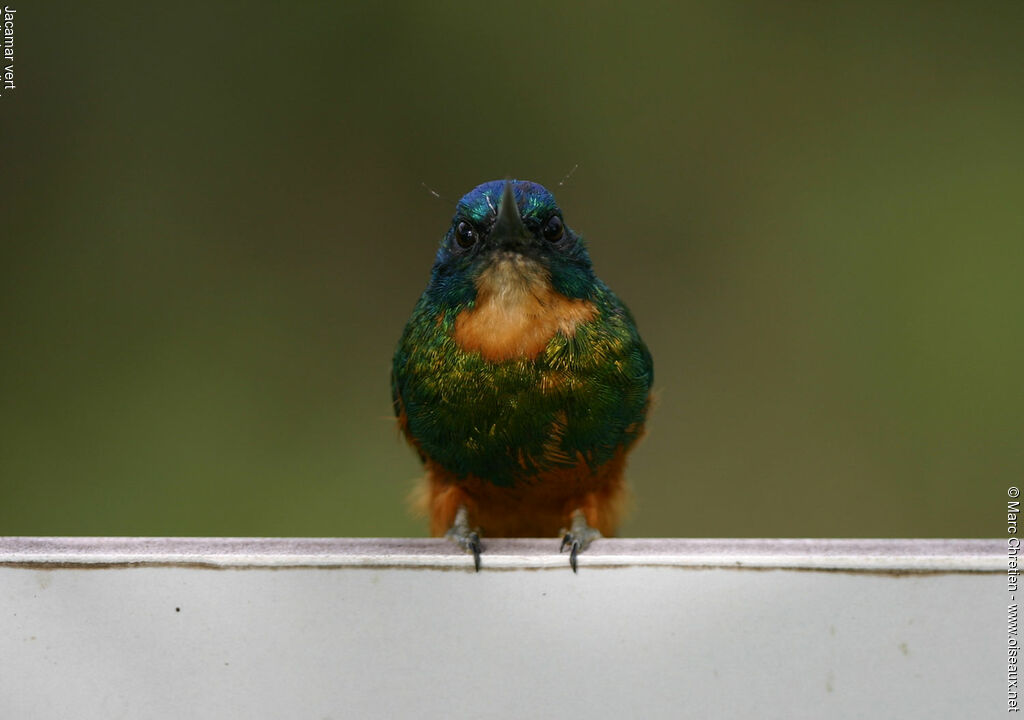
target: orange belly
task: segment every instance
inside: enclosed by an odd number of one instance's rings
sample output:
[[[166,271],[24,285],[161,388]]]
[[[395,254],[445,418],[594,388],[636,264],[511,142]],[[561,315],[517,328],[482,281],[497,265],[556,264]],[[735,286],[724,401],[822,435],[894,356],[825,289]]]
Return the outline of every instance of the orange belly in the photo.
[[[573,467],[551,471],[511,487],[503,487],[472,476],[458,478],[431,461],[426,462],[427,472],[418,494],[421,507],[429,515],[431,535],[442,536],[451,527],[459,505],[466,505],[471,527],[478,527],[485,537],[554,537],[568,528],[570,515],[577,509],[583,510],[588,524],[607,536],[613,536],[617,529],[627,497],[623,475],[626,452],[620,448],[613,458],[594,472],[583,462]]]

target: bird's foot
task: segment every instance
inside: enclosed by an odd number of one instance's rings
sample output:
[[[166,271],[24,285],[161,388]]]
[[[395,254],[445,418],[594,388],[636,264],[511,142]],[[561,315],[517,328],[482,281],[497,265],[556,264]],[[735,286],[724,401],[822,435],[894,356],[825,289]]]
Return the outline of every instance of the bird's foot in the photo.
[[[473,554],[475,570],[479,572],[480,568],[482,547],[478,532],[470,528],[468,521],[468,511],[464,505],[459,505],[452,527],[446,532],[445,537],[451,540],[466,552]]]
[[[600,532],[588,524],[582,510],[577,509],[572,515],[570,528],[563,537],[560,548],[560,552],[564,552],[567,547],[571,548],[570,563],[574,573],[578,572],[577,565],[577,555],[588,547],[593,540],[603,537]]]

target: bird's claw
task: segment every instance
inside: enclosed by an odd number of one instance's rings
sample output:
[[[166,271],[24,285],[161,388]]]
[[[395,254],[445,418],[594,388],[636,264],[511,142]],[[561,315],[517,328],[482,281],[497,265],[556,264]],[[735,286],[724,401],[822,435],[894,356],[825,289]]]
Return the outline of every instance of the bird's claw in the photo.
[[[475,571],[479,572],[481,563],[481,557],[482,547],[478,533],[471,531],[464,533],[460,532],[454,527],[446,533],[446,537],[453,541],[466,552],[473,554]]]
[[[468,524],[468,514],[464,506],[460,506],[453,525],[446,533],[445,537],[452,541],[466,552],[473,554],[475,571],[479,572],[481,564],[481,553],[483,549],[478,533],[470,528]]]
[[[564,552],[566,547],[571,547],[570,558],[570,564],[574,573],[578,573],[577,558],[577,554],[582,548],[582,544],[580,540],[573,537],[570,533],[566,533],[562,540],[560,548],[560,552]]]
[[[562,539],[560,547],[560,553],[565,551],[566,547],[571,548],[570,555],[570,564],[574,573],[578,572],[577,558],[578,554],[587,548],[592,541],[602,537],[600,532],[588,524],[582,511],[578,510],[573,513],[571,526]]]

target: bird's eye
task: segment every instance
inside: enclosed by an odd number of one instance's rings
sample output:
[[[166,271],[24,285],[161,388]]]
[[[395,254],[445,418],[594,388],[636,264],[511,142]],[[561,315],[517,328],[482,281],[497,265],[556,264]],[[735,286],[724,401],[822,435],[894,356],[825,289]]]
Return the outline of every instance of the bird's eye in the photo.
[[[563,237],[564,227],[562,220],[559,215],[552,215],[547,221],[544,226],[543,232],[545,239],[551,242],[556,242]]]
[[[456,227],[456,239],[459,245],[463,248],[470,248],[477,240],[477,234],[471,224],[465,221],[460,221]]]

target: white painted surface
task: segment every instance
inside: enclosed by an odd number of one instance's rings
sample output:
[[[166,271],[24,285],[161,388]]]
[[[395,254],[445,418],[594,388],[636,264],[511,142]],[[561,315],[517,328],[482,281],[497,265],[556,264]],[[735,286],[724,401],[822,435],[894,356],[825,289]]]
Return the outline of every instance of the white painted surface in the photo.
[[[786,718],[983,718],[1005,713],[1005,548],[999,541],[601,541],[581,556],[580,574],[573,575],[554,541],[491,541],[479,575],[468,570],[469,560],[436,541],[360,540],[45,539],[0,538],[0,718]]]

